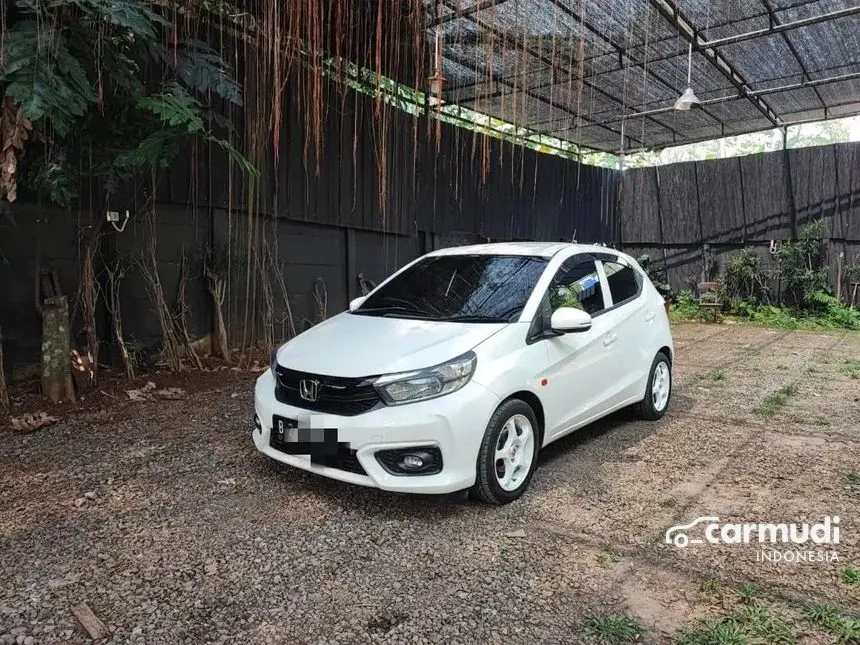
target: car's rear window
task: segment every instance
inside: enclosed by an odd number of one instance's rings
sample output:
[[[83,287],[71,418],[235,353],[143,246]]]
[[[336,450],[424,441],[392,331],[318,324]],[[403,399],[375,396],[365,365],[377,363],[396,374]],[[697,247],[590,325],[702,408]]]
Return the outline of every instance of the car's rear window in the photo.
[[[499,255],[459,255],[427,256],[379,288],[353,313],[408,318],[470,322],[509,322],[517,320],[549,260],[543,257]]]

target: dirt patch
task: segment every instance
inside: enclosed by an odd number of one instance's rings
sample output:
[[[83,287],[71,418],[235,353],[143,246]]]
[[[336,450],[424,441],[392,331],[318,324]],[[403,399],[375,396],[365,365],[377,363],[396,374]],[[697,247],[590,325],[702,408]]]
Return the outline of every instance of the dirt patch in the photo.
[[[123,402],[120,383],[95,405],[60,409],[60,421],[30,434],[3,432],[0,496],[0,642],[31,636],[34,643],[84,642],[69,608],[83,601],[109,626],[111,643],[456,642],[587,642],[586,620],[627,615],[643,627],[642,643],[672,643],[682,631],[735,616],[751,640],[774,642],[754,631],[788,624],[802,643],[833,642],[836,636],[804,615],[805,602],[818,602],[833,610],[817,618],[837,630],[860,609],[860,588],[844,570],[860,568],[860,406],[857,380],[838,370],[846,356],[860,356],[860,335],[793,333],[737,327],[686,324],[676,326],[675,393],[669,414],[658,423],[645,423],[622,411],[543,450],[531,490],[517,503],[497,509],[451,497],[411,497],[346,485],[274,464],[255,452],[249,436],[254,374],[225,371],[155,379],[159,388],[184,387],[186,400]],[[665,543],[666,529],[711,514],[725,521],[816,521],[825,515],[840,515],[843,530],[838,562],[761,563],[753,546],[700,544],[682,550]],[[765,396],[791,382],[797,389],[768,417],[755,411]],[[741,595],[745,584],[763,594],[752,600]]]

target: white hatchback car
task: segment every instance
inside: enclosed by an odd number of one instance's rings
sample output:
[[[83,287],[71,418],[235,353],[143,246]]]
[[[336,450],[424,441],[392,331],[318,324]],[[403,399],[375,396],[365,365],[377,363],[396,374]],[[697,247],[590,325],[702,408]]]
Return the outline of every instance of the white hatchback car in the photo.
[[[339,480],[394,491],[422,493],[446,493],[467,489],[486,502],[501,504],[517,499],[529,485],[541,447],[615,410],[635,404],[643,418],[658,419],[666,412],[671,393],[673,345],[663,300],[635,259],[606,247],[559,243],[500,243],[437,250],[409,263],[343,312],[296,336],[273,354],[271,368],[256,381],[254,443],[259,451],[281,462]]]

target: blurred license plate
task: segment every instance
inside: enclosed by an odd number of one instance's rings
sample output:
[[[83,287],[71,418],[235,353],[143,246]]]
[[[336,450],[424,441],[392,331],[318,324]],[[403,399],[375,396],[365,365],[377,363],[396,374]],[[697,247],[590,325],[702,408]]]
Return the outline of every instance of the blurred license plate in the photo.
[[[270,438],[271,447],[288,454],[317,456],[334,455],[338,453],[338,434],[336,428],[312,428],[306,423],[300,425],[298,420],[273,415],[272,430]]]
[[[273,417],[271,440],[271,444],[277,448],[276,444],[293,443],[298,442],[298,424],[296,419],[289,419],[275,415]]]

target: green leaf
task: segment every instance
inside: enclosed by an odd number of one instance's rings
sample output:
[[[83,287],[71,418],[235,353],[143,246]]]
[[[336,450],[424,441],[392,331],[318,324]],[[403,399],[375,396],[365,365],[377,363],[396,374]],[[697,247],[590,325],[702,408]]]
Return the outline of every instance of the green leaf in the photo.
[[[66,0],[63,4],[68,4],[78,7],[90,21],[105,22],[130,32],[136,36],[145,39],[155,39],[158,35],[158,28],[170,25],[169,21],[150,9],[147,5],[139,0]]]
[[[175,59],[177,75],[188,87],[197,92],[202,93],[211,92],[223,99],[236,105],[242,105],[242,98],[241,91],[237,83],[228,73],[228,66],[215,51],[203,42],[196,40],[187,40],[179,44]],[[173,57],[167,56],[167,62],[172,62]]]
[[[62,149],[55,150],[49,158],[43,153],[30,160],[24,179],[27,186],[37,192],[42,193],[52,202],[61,206],[68,206],[77,198],[79,177],[73,165],[68,162],[68,156],[66,150]]]
[[[35,121],[42,119],[49,121],[57,135],[65,137],[77,117],[81,117],[97,98],[80,60],[70,52],[63,34],[32,21],[24,21],[15,24],[3,37],[3,67],[0,71],[0,83],[6,84],[5,95],[20,103],[28,119]]]
[[[135,149],[122,152],[117,155],[114,163],[117,168],[122,169],[140,168],[152,165],[167,167],[179,151],[182,134],[176,131],[164,130],[154,132],[143,139]]]
[[[216,144],[227,152],[228,156],[239,168],[244,174],[257,178],[261,175],[258,168],[231,144],[229,141],[211,136],[206,138]]]
[[[175,83],[170,83],[158,95],[143,97],[137,101],[139,107],[152,113],[169,126],[182,128],[188,133],[198,133],[204,131],[204,125],[201,113],[201,104],[181,86]]]

